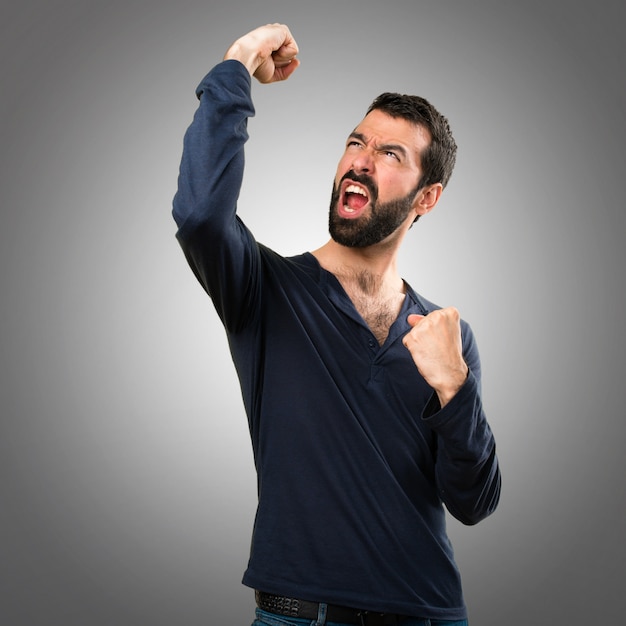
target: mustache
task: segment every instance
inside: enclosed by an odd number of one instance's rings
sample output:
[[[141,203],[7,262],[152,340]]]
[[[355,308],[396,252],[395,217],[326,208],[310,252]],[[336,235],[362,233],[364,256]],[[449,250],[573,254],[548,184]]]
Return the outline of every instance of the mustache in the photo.
[[[357,183],[361,184],[367,188],[370,193],[371,200],[375,200],[377,197],[378,190],[376,184],[370,176],[366,174],[357,174],[354,170],[350,170],[340,179],[340,184],[345,180],[350,180]]]

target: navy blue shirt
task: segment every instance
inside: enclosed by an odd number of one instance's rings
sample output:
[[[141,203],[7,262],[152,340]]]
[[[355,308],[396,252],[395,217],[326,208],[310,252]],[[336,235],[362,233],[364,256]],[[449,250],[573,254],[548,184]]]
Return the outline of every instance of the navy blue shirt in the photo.
[[[247,119],[255,113],[250,94],[251,78],[242,64],[232,60],[219,63],[198,86],[199,107],[186,134],[174,215],[179,228],[177,236],[194,272],[212,300],[226,330],[247,413],[257,473],[259,501],[249,562],[243,584],[270,593],[376,611],[452,620],[466,618],[460,578],[446,530],[444,506],[464,524],[475,524],[494,510],[499,498],[500,480],[494,440],[483,411],[480,394],[480,364],[474,337],[468,325],[462,321],[463,350],[470,372],[464,386],[442,410],[433,391],[419,373],[401,338],[409,331],[408,314],[426,314],[437,307],[417,294],[407,283],[404,306],[381,347],[336,278],[321,267],[310,252],[287,259],[257,242],[235,212],[243,174]]]

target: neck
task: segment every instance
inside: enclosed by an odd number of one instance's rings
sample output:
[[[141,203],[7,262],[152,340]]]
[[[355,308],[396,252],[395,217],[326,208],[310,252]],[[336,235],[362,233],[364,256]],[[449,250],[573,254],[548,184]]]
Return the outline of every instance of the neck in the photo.
[[[397,268],[398,245],[380,245],[363,248],[351,248],[343,246],[331,239],[320,248],[312,252],[322,267],[334,274],[339,278],[351,277],[364,293],[374,294],[384,288],[401,288],[403,283]]]

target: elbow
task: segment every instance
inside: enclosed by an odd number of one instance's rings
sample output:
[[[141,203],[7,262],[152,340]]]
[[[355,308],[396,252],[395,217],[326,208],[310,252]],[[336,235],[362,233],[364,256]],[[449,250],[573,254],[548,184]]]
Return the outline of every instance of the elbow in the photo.
[[[472,508],[466,507],[463,508],[446,505],[447,509],[451,514],[454,517],[465,526],[474,526],[488,517],[496,510],[499,500],[500,493],[499,488],[488,505],[479,505]]]
[[[443,500],[450,514],[463,524],[467,526],[474,526],[491,515],[496,510],[500,500],[501,488],[501,475],[496,462],[491,468],[489,477],[482,483],[482,487],[478,493],[474,490],[470,488],[462,491],[460,495],[453,499],[445,498]]]
[[[457,514],[453,513],[453,516],[465,526],[474,526],[488,517],[497,509],[497,501],[491,506],[486,508],[482,508]]]

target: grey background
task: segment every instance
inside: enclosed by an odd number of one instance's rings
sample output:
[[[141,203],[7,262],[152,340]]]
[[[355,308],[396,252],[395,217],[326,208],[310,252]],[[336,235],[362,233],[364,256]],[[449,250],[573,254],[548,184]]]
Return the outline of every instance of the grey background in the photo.
[[[0,622],[17,626],[250,624],[254,605],[250,591],[241,586],[255,504],[255,481],[244,415],[225,340],[209,301],[191,275],[176,242],[170,214],[184,132],[196,107],[194,88],[235,37],[265,22],[288,22],[300,45],[302,66],[287,84],[253,87],[258,116],[251,123],[241,213],[261,241],[287,254],[315,248],[326,240],[326,217],[332,177],[345,139],[373,97],[386,89],[426,95],[450,118],[461,148],[457,169],[439,207],[410,232],[402,257],[402,273],[419,292],[443,305],[456,305],[477,333],[484,365],[484,402],[498,442],[504,480],[503,500],[496,514],[473,529],[449,521],[474,626],[621,623],[626,569],[624,529],[624,260],[625,87],[624,12],[619,2],[379,2],[265,2],[5,0],[0,8],[0,269],[1,291],[0,410]]]

